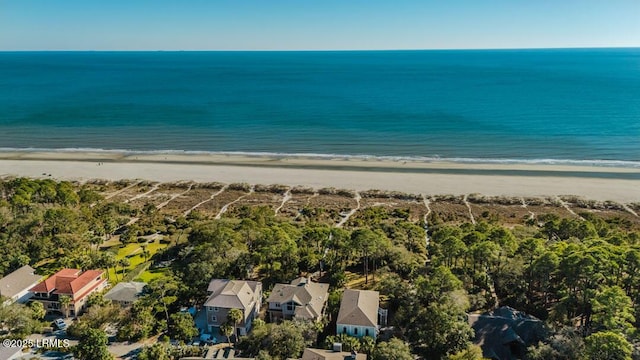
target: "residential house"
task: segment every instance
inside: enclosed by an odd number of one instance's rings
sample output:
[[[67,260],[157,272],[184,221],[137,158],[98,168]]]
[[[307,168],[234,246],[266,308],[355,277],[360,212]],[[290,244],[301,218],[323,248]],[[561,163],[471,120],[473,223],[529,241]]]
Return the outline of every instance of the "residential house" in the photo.
[[[509,307],[501,307],[482,314],[468,314],[468,321],[470,325],[474,330],[475,336],[474,343],[481,346],[484,358],[495,360],[510,360],[521,359],[526,353],[528,347],[534,345],[543,340],[546,336],[546,330],[543,321],[533,316]]]
[[[45,280],[28,290],[33,294],[32,300],[42,302],[47,313],[52,313],[57,312],[67,316],[77,316],[84,310],[87,300],[90,294],[103,290],[107,284],[103,270],[91,270],[83,271],[76,269],[62,269]],[[68,297],[69,301],[68,305],[64,303],[63,296]]]
[[[35,270],[27,264],[2,278],[0,278],[0,296],[6,298],[5,303],[11,303],[16,302],[21,303],[25,303],[30,299],[33,294],[28,291],[30,289],[41,281],[43,277],[35,274]]]
[[[132,305],[144,292],[144,289],[147,284],[143,282],[122,282],[117,284],[104,295],[104,298],[110,300],[115,303],[117,303],[123,307],[127,307]]]
[[[379,293],[375,291],[345,289],[341,299],[341,303],[337,319],[336,330],[336,334],[345,334],[356,337],[368,336],[376,339],[378,331]]]
[[[317,321],[322,319],[328,298],[329,284],[311,282],[310,278],[301,277],[292,281],[290,284],[276,284],[267,300],[268,304],[268,310],[271,321],[277,321],[283,319],[297,319]]]
[[[227,322],[227,315],[231,309],[238,309],[242,311],[243,315],[243,320],[238,324],[233,324],[236,328],[237,336],[244,336],[250,331],[252,322],[258,315],[262,301],[262,285],[260,282],[252,281],[228,280],[224,279],[214,279],[209,283],[208,291],[210,294],[204,305],[206,309],[208,331],[212,333],[217,332],[221,326]]]
[[[367,354],[358,354],[354,352],[344,352],[339,349],[335,349],[335,345],[341,345],[336,343],[334,346],[334,350],[328,350],[308,348],[305,349],[303,354],[301,360],[367,360]]]

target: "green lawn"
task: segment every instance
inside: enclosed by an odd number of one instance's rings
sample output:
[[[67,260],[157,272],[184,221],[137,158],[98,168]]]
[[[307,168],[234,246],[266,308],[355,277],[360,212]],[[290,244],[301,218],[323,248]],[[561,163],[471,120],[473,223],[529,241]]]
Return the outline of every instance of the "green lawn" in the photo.
[[[166,267],[165,269],[161,269],[147,270],[142,273],[136,280],[136,281],[140,281],[148,283],[153,280],[163,277],[167,270]]]
[[[116,262],[126,258],[129,260],[129,265],[126,269],[126,273],[132,270],[137,266],[143,263],[145,260],[143,256],[142,244],[136,243],[130,243],[123,247],[117,249],[116,258]],[[108,275],[111,283],[115,283],[121,280],[123,276],[122,272],[122,268],[119,264],[116,268],[110,268]],[[168,244],[161,244],[159,240],[155,240],[155,241],[147,245],[147,249],[150,258],[161,249],[168,247]],[[117,248],[118,245],[110,247],[112,249]],[[147,276],[153,278],[151,274]],[[117,278],[116,275],[116,269],[117,271]],[[143,275],[147,273],[146,271]]]

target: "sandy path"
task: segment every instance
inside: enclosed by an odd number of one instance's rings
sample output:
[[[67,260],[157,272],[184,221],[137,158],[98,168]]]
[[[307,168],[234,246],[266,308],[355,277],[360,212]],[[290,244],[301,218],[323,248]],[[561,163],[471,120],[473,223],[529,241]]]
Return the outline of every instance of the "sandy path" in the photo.
[[[179,197],[187,193],[192,189],[193,185],[194,184],[189,184],[189,187],[185,191],[174,195],[168,200],[156,206],[157,209],[161,209],[167,205],[169,203]]]
[[[563,201],[560,197],[556,196],[555,197],[556,201],[558,201],[560,205],[564,208],[570,213],[576,217],[581,220],[585,220],[584,218],[576,213],[569,207],[567,203]]]
[[[195,205],[191,208],[186,211],[182,214],[186,217],[188,215],[193,211],[204,204],[212,200],[227,189],[229,185],[224,185],[220,190],[213,194],[207,199]]]
[[[255,187],[252,185],[248,193],[243,195],[242,195],[233,201],[223,206],[215,217],[215,219],[221,219],[222,215],[228,210],[228,207],[234,204],[244,198],[250,195],[255,191]]]
[[[423,194],[421,194],[423,201],[424,204],[427,210],[427,213],[425,214],[423,219],[424,223],[425,239],[426,247],[428,250],[430,243],[430,239],[428,233],[428,217],[431,213],[432,211],[430,207],[430,200]]]
[[[158,189],[160,185],[161,184],[157,183],[148,191],[142,194],[139,194],[125,201],[125,203],[131,202],[141,198],[146,197],[150,194]]]
[[[465,205],[468,209],[469,214],[471,223],[475,225],[476,223],[475,219],[473,215],[470,203],[468,201],[468,196],[466,193],[463,198],[463,201]]]
[[[525,197],[521,197],[522,207],[523,208],[528,208],[528,207],[524,198]],[[529,216],[530,214],[529,219],[535,219],[535,213],[529,210],[528,209]]]
[[[120,190],[114,192],[104,197],[106,198],[103,199],[107,200],[124,192],[134,187],[140,185],[138,184],[142,183],[142,180],[140,180]]]
[[[287,201],[288,201],[292,198],[291,191],[289,188],[284,194],[283,197],[281,204],[275,210],[275,214],[277,215],[279,211],[283,208]]]
[[[356,208],[353,209],[347,213],[341,221],[334,226],[339,228],[343,226],[349,219],[352,215],[353,215],[359,210],[361,206],[360,202],[361,198],[360,193],[356,191],[355,194],[355,199],[357,204]]]

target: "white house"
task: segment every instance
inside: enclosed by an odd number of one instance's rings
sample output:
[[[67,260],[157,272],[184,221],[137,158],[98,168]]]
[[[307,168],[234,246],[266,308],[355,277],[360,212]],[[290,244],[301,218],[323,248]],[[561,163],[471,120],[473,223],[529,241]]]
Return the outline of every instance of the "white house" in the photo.
[[[336,325],[336,334],[345,334],[360,338],[366,336],[376,339],[378,331],[379,292],[374,291],[345,289],[342,298]]]

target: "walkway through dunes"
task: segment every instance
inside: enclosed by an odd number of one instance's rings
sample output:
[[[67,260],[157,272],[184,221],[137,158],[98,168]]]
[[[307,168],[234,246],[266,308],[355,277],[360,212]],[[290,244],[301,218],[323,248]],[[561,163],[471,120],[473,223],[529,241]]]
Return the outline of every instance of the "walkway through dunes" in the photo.
[[[128,202],[134,201],[141,198],[147,197],[153,192],[159,189],[160,185],[160,183],[155,183],[152,188],[146,192],[141,194],[139,194],[125,201],[125,203],[130,203]]]
[[[624,209],[633,215],[637,217],[639,217],[639,215],[632,209],[626,204],[621,204]]]
[[[573,215],[581,220],[586,220],[581,216],[579,215],[570,208],[566,202],[562,200],[559,196],[555,196],[554,199],[564,208]]]
[[[137,186],[143,182],[143,180],[138,180],[138,181],[131,184],[123,188],[108,195],[105,195],[104,200],[107,200],[112,198],[132,188]]]
[[[339,228],[343,226],[349,219],[349,218],[359,210],[361,206],[360,202],[361,198],[360,193],[356,191],[355,193],[355,197],[356,203],[357,204],[356,208],[352,209],[346,214],[345,215],[341,221],[334,226]]]
[[[455,195],[433,195],[424,191],[417,195],[377,190],[356,191],[345,189],[328,188],[294,187],[282,185],[253,185],[242,183],[195,183],[186,181],[165,183],[134,180],[115,182],[96,180],[77,185],[97,193],[103,197],[96,204],[119,203],[126,204],[132,213],[150,206],[161,208],[162,215],[172,218],[187,216],[195,211],[207,219],[221,218],[242,207],[269,206],[279,219],[286,220],[319,223],[334,227],[347,227],[361,221],[359,215],[366,216],[371,208],[384,208],[373,213],[404,214],[411,221],[426,225],[428,231],[433,229],[434,221],[445,224],[478,223],[482,221],[498,221],[512,226],[525,225],[533,218],[548,214],[560,217],[578,218],[585,213],[607,221],[618,218],[629,222],[630,226],[640,229],[640,204],[632,202],[626,203],[586,199],[582,197],[565,195],[551,196],[485,196],[481,194]],[[427,239],[429,233],[424,233],[421,241],[424,245],[432,239]],[[124,223],[128,222],[136,215],[131,215]]]
[[[289,201],[292,197],[291,193],[291,189],[288,189],[283,195],[282,203],[275,209],[275,214],[277,215],[279,211],[283,208],[287,201]]]
[[[476,223],[471,207],[471,206],[468,200],[468,195],[464,195],[463,200],[464,203],[468,209],[470,219],[471,223],[475,225]]]
[[[522,206],[522,207],[528,209],[526,201],[524,197],[521,198]],[[535,219],[535,213],[529,210],[528,210],[530,217],[528,218],[532,220]]]
[[[423,201],[424,204],[427,210],[426,214],[425,214],[423,219],[424,223],[425,239],[426,248],[428,249],[430,244],[430,239],[428,233],[428,218],[432,211],[430,207],[430,200],[423,194],[421,194]]]
[[[190,183],[188,187],[185,191],[181,193],[175,194],[168,200],[156,206],[157,209],[160,209],[164,207],[172,201],[177,198],[184,195],[189,192],[192,188],[194,184],[192,183]]]
[[[237,202],[250,195],[255,191],[255,185],[251,185],[249,192],[239,197],[233,201],[224,205],[215,217],[215,219],[220,219],[224,213],[228,210],[229,207]]]
[[[224,185],[221,189],[213,194],[207,199],[198,203],[189,209],[182,214],[186,217],[187,216],[193,211],[202,205],[212,200],[217,196],[223,192],[228,188],[228,185]]]

